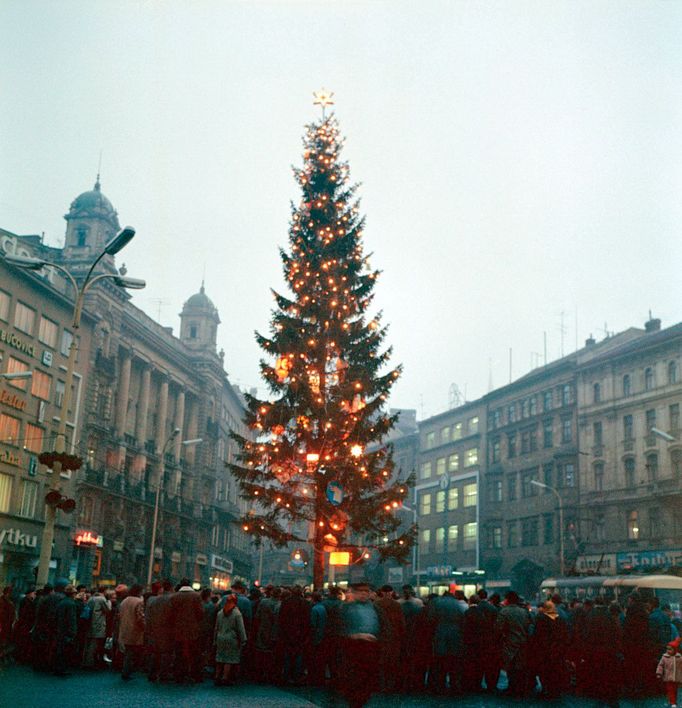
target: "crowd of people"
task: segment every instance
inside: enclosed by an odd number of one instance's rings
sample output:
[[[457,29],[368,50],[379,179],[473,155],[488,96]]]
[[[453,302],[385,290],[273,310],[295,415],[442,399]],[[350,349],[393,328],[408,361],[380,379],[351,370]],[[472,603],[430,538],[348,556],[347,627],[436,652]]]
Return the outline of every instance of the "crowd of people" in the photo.
[[[552,700],[570,691],[615,706],[623,693],[634,697],[666,692],[671,707],[677,704],[677,687],[682,682],[681,621],[655,597],[631,593],[624,608],[601,597],[565,602],[557,595],[533,608],[511,590],[503,599],[482,589],[467,599],[460,590],[419,599],[410,585],[403,586],[401,597],[388,584],[375,592],[367,583],[355,583],[346,591],[332,586],[325,595],[297,586],[248,589],[237,580],[228,592],[195,591],[186,579],[174,587],[169,581],[154,583],[146,594],[141,584],[89,590],[62,580],[26,594],[16,608],[6,587],[0,599],[0,658],[32,664],[35,669],[66,677],[75,668],[119,671],[123,680],[130,680],[136,672],[145,672],[148,680],[199,683],[211,676],[217,686],[232,685],[237,679],[276,684],[326,686],[344,693],[351,706],[362,706],[374,691],[449,694],[496,692],[506,682],[505,693],[521,699],[535,693]],[[504,671],[507,682],[498,680]]]

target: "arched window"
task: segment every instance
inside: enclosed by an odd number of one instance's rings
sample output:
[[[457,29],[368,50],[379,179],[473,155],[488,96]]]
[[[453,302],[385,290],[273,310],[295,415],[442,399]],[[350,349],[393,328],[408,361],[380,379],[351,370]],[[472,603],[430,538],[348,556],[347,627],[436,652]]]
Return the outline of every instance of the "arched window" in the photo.
[[[629,374],[623,375],[622,387],[623,385],[623,396],[627,397],[631,395],[631,378]]]
[[[677,383],[678,377],[678,369],[677,362],[674,360],[669,362],[668,367],[668,383],[671,384]]]
[[[646,367],[644,374],[644,387],[646,391],[652,390],[654,387],[654,373],[652,367]]]

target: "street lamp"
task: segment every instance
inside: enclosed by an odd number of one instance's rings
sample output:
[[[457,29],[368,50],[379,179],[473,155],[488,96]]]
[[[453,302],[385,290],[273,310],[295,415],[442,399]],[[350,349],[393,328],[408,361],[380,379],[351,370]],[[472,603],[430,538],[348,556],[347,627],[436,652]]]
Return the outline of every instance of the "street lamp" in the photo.
[[[8,373],[0,373],[0,377],[7,380],[24,379],[31,378],[33,374],[33,371],[28,371]]]
[[[564,546],[564,531],[563,508],[562,498],[556,488],[550,485],[541,482],[537,480],[530,480],[532,485],[550,490],[556,497],[558,501],[559,511],[560,535],[560,575],[563,577],[565,573]]]
[[[169,446],[177,437],[181,433],[180,428],[175,428],[165,442],[161,454],[161,464],[155,497],[154,512],[152,530],[148,568],[147,579],[147,585],[151,586],[153,572],[154,558],[159,512],[160,494],[164,479],[165,474],[165,456]],[[181,444],[185,447],[203,442],[203,438],[193,438],[195,439],[183,440]]]
[[[668,433],[659,429],[655,427],[651,427],[650,432],[654,435],[660,438],[669,443],[672,442],[676,442],[678,439]]]
[[[113,279],[118,287],[137,289],[146,286],[143,280],[123,277],[117,274],[104,273],[93,276],[94,269],[105,255],[115,255],[135,236],[135,230],[131,227],[125,227],[105,245],[104,249],[95,260],[80,285],[74,276],[63,266],[35,257],[5,254],[4,259],[7,263],[23,269],[38,271],[45,267],[52,267],[63,273],[71,284],[76,295],[72,323],[73,335],[70,346],[65,381],[65,388],[60,409],[59,423],[55,443],[55,452],[62,455],[65,451],[66,420],[71,402],[71,392],[74,375],[77,346],[76,333],[80,326],[84,296],[95,283],[106,278]],[[38,585],[44,585],[48,579],[56,516],[56,507],[46,503],[45,516],[36,581]],[[58,458],[54,463],[51,491],[60,493],[62,463]]]

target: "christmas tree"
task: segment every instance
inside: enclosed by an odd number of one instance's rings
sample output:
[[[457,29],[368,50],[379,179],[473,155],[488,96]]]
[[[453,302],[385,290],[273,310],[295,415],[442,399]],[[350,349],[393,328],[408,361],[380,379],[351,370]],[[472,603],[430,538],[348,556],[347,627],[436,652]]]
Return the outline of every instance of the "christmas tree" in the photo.
[[[323,583],[325,551],[350,550],[353,561],[374,555],[404,562],[415,539],[415,526],[401,533],[397,513],[414,479],[394,480],[391,446],[381,443],[397,420],[384,412],[389,392],[402,367],[386,370],[391,350],[381,351],[386,332],[379,313],[372,318],[368,312],[379,272],[371,269],[362,249],[363,218],[354,197],[358,186],[349,184],[348,164],[338,160],[342,144],[335,116],[323,116],[332,94],[315,94],[322,107],[322,119],[308,126],[304,139],[304,166],[293,171],[302,193],[300,205],[292,205],[288,250],[280,249],[284,275],[291,293],[288,297],[273,291],[277,309],[272,312],[270,337],[256,333],[257,342],[269,357],[260,361],[261,374],[272,396],[268,401],[247,395],[246,423],[254,432],[253,440],[234,434],[240,449],[236,464],[229,465],[251,507],[242,519],[243,529],[260,542],[267,539],[280,548],[291,542],[312,543],[314,586],[321,589]]]

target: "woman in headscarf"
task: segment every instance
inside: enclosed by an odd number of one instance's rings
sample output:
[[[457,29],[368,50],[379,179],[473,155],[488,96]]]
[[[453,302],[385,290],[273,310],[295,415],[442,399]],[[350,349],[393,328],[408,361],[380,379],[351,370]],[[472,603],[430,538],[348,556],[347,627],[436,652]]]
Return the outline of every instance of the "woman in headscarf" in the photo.
[[[242,615],[237,606],[237,597],[234,593],[226,597],[225,606],[217,613],[214,635],[216,650],[215,660],[216,664],[215,675],[215,682],[216,686],[233,684],[232,675],[232,666],[240,664],[241,650],[247,639]]]
[[[565,653],[569,637],[569,631],[565,620],[559,615],[553,602],[547,600],[538,609],[534,631],[531,640],[531,649],[530,653],[535,663],[535,673],[539,677],[542,688],[543,696],[552,699],[557,699],[566,688],[566,660]]]

